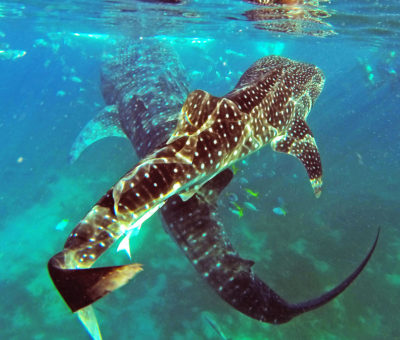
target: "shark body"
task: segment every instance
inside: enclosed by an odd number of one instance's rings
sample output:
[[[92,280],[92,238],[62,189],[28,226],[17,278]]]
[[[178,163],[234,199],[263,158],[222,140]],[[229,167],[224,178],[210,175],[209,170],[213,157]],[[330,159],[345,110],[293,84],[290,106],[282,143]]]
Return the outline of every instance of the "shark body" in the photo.
[[[106,56],[101,71],[101,92],[107,106],[96,115],[82,130],[71,148],[70,158],[73,163],[88,146],[103,138],[112,136],[121,137],[129,139],[138,157],[142,158],[152,151],[167,139],[176,125],[181,106],[189,92],[188,80],[182,64],[174,50],[167,44],[142,41],[138,43],[123,42],[121,47],[114,53]]]
[[[189,94],[180,112],[175,107],[187,89],[185,78],[167,77],[165,83],[158,75],[154,84],[158,91],[143,91],[131,83],[139,75],[155,73],[137,66],[140,57],[128,58],[115,65],[111,64],[105,74],[116,76],[103,80],[103,95],[110,108],[113,124],[108,124],[112,131],[122,131],[131,141],[139,156],[144,158],[116,183],[95,205],[70,234],[62,251],[50,259],[48,269],[55,285],[72,311],[80,313],[86,321],[93,318],[87,307],[103,296],[128,282],[142,267],[137,264],[99,268],[91,268],[97,259],[118,239],[128,234],[160,208],[165,222],[165,228],[199,272],[222,298],[238,310],[251,317],[264,322],[279,323],[288,321],[295,316],[323,305],[339,294],[357,277],[368,261],[375,247],[377,239],[367,256],[357,269],[337,287],[316,299],[297,304],[289,304],[256,276],[251,269],[253,262],[241,258],[231,245],[216,214],[216,201],[219,194],[229,183],[233,175],[227,167],[268,144],[276,151],[294,155],[304,164],[316,197],[320,196],[322,183],[322,169],[317,146],[306,119],[323,86],[324,76],[316,66],[276,56],[261,58],[245,72],[234,89],[223,97],[215,97],[205,91],[197,90]],[[166,110],[159,98],[165,98],[165,89],[169,89],[169,97],[174,103],[166,109],[167,114],[153,124],[152,111]],[[91,140],[88,134],[80,134],[72,155],[78,155]],[[93,338],[99,338],[99,332],[87,327]],[[107,121],[103,112],[103,117],[92,124]],[[153,133],[148,133],[153,126]]]

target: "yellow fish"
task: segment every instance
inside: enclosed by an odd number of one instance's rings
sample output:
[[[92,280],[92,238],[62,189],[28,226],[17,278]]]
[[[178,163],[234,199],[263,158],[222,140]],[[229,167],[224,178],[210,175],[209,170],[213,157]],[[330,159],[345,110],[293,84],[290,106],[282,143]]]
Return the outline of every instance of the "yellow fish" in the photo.
[[[234,206],[235,206],[237,210],[231,210],[231,211],[239,216],[239,218],[243,217],[243,209],[240,205],[235,202],[232,202]]]
[[[248,188],[245,188],[245,191],[250,195],[254,197],[258,198],[259,194],[259,192],[255,192]]]
[[[239,170],[239,168],[234,164],[233,163],[232,168],[233,174],[236,175],[236,174]]]

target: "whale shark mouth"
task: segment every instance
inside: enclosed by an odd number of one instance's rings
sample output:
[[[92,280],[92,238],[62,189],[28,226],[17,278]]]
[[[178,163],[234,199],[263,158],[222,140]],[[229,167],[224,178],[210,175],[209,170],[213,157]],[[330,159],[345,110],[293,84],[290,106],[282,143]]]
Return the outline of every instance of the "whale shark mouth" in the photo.
[[[299,159],[305,168],[315,195],[319,197],[322,187],[322,166],[317,146],[313,135],[305,120],[323,87],[325,78],[321,70],[315,66],[276,56],[268,56],[257,61],[245,72],[234,89],[223,97],[216,97],[202,90],[193,91],[188,95],[180,113],[176,114],[176,126],[170,137],[151,149],[149,153],[114,185],[94,206],[69,235],[62,251],[51,258],[48,264],[49,273],[57,289],[73,312],[77,312],[93,338],[98,340],[101,336],[90,305],[107,294],[124,285],[143,269],[140,264],[95,268],[91,268],[100,256],[116,241],[138,226],[160,208],[165,222],[165,228],[195,267],[220,297],[239,311],[257,320],[276,324],[286,322],[296,316],[324,305],[342,292],[361,272],[369,260],[377,244],[379,232],[372,247],[357,269],[335,288],[315,299],[295,304],[288,303],[257,276],[252,269],[253,261],[241,258],[232,246],[216,213],[217,199],[221,192],[229,183],[233,175],[228,167],[266,145],[270,144],[273,150],[291,155]],[[120,88],[108,104],[117,106],[110,112],[125,132],[129,130],[126,121],[129,114],[145,118],[151,109],[151,104],[155,97],[138,99],[136,91],[140,91],[127,85]],[[130,138],[134,147],[143,147],[143,143]],[[124,249],[129,241],[129,237],[124,241]]]

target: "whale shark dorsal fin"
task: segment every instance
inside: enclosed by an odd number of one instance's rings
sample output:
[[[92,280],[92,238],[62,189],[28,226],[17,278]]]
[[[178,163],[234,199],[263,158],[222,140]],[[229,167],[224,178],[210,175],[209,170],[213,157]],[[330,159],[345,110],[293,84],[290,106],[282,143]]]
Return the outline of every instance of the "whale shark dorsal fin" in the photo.
[[[311,131],[306,122],[302,119],[297,117],[293,120],[285,134],[275,137],[272,141],[271,145],[274,151],[290,154],[290,155],[294,156],[300,160],[306,169],[309,178],[316,197],[319,197],[321,193],[322,181],[322,169],[320,157],[316,143]]]
[[[118,110],[116,105],[109,105],[104,108],[91,120],[90,120],[80,132],[73,144],[70,151],[70,162],[72,163],[76,161],[87,147],[92,144],[101,139],[109,137],[119,137],[126,138],[126,136],[122,130],[118,116]]]
[[[228,100],[228,99],[216,97],[203,90],[195,90],[188,95],[180,113],[177,126],[173,134],[168,142],[169,143],[177,137],[194,134],[203,128],[210,116],[214,113],[215,109],[221,102],[221,100]]]

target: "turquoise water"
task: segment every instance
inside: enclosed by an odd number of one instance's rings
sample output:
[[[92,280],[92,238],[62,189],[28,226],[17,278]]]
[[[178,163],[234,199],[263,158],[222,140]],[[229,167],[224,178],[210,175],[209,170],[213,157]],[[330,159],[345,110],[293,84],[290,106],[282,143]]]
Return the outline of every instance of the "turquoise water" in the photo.
[[[121,39],[164,41],[173,46],[185,67],[192,90],[199,88],[218,96],[232,90],[241,74],[256,60],[271,53],[318,65],[326,75],[325,86],[308,119],[322,158],[324,181],[322,197],[315,199],[302,165],[295,158],[272,152],[268,146],[239,164],[234,180],[221,196],[219,212],[234,246],[244,258],[254,260],[256,273],[287,300],[295,302],[314,297],[343,280],[362,260],[373,241],[377,228],[381,226],[381,237],[371,261],[357,280],[340,296],[326,306],[298,317],[286,324],[278,326],[260,323],[243,315],[221,300],[198,274],[177,246],[164,231],[158,214],[152,217],[133,241],[133,260],[144,265],[144,270],[131,283],[94,304],[104,339],[221,339],[220,335],[208,324],[206,316],[214,321],[228,338],[239,339],[400,339],[398,324],[400,293],[400,183],[398,174],[400,169],[400,47],[400,8],[396,1],[322,2],[317,6],[327,12],[314,20],[307,20],[309,7],[303,7],[303,16],[296,16],[296,32],[287,32],[289,26],[278,26],[275,20],[253,21],[248,11],[266,9],[243,1],[188,1],[178,4],[143,2],[80,1],[57,3],[48,1],[0,2],[0,99],[1,189],[0,194],[0,250],[1,268],[0,339],[89,339],[87,333],[59,296],[47,273],[47,260],[62,248],[68,234],[93,205],[138,160],[128,140],[117,138],[104,139],[90,146],[73,165],[69,161],[70,148],[82,128],[105,105],[100,90],[100,70],[104,55],[113,50]],[[101,264],[128,263],[128,259],[113,248],[101,260]],[[232,193],[245,215],[241,218],[232,212]],[[274,214],[275,207],[283,207],[287,215]],[[258,197],[249,195],[246,188],[259,193]]]

